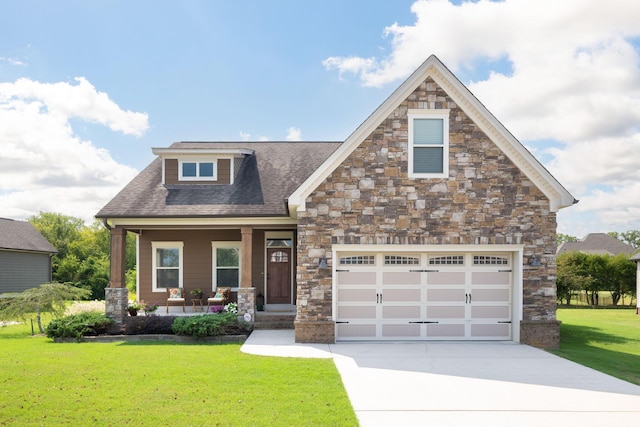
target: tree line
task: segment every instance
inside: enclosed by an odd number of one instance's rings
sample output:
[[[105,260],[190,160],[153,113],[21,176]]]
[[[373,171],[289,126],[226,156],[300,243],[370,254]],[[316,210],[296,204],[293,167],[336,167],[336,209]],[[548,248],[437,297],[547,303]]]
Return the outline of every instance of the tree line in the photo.
[[[41,212],[37,215],[32,216],[27,219],[59,252],[52,257],[52,281],[67,284],[89,291],[91,299],[104,300],[105,290],[109,283],[110,265],[110,232],[99,220],[95,220],[91,225],[86,225],[82,219],[53,212]],[[136,256],[135,239],[128,237],[126,251],[127,287],[131,290],[135,290]]]
[[[626,297],[636,297],[636,263],[629,260],[629,255],[622,253],[614,256],[602,254],[588,254],[580,252],[566,252],[557,256],[557,296],[560,303],[570,304],[572,299],[580,293],[585,293],[588,304],[594,306],[600,305],[600,292],[608,292],[611,296],[612,305],[616,306]],[[640,231],[632,230],[623,233],[613,232],[607,234],[630,245],[640,250]],[[564,242],[575,242],[579,240],[575,237],[561,234],[557,234],[558,245]]]

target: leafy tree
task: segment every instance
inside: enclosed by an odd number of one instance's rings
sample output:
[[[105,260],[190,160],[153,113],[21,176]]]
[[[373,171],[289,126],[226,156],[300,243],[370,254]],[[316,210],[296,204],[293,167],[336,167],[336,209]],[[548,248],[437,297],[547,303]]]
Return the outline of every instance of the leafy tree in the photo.
[[[67,256],[70,244],[79,238],[80,233],[84,226],[84,222],[80,219],[58,213],[46,212],[40,212],[38,215],[29,217],[28,220],[58,251],[57,258],[61,259]]]
[[[637,249],[640,249],[640,231],[636,230],[628,230],[630,231],[620,233],[618,232],[611,232],[607,234],[630,245]]]
[[[608,259],[609,265],[612,271],[611,280],[608,287],[612,297],[612,302],[614,306],[617,306],[620,299],[627,295],[631,295],[635,294],[636,273],[636,266],[634,261],[629,261],[627,254],[619,254]]]
[[[562,243],[567,242],[577,242],[579,238],[569,235],[560,233],[556,233],[556,243],[559,247]]]
[[[86,298],[90,292],[70,285],[53,282],[46,283],[37,288],[28,289],[20,293],[15,293],[7,294],[0,305],[0,319],[5,320],[14,320],[16,319],[25,320],[28,315],[35,314],[40,333],[44,333],[41,318],[41,313],[51,313],[57,317],[62,315],[66,308],[66,302],[70,300],[77,300]]]
[[[586,258],[585,254],[578,252],[567,252],[557,256],[557,297],[561,303],[564,299],[567,305],[569,305],[573,296],[585,286],[588,287],[592,279],[588,274],[584,266]]]

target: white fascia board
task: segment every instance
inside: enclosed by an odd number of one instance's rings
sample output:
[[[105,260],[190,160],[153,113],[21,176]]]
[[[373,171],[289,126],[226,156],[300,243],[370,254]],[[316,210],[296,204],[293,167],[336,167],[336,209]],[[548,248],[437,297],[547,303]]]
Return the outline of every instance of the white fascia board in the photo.
[[[427,77],[431,77],[456,103],[536,186],[546,195],[550,202],[550,210],[554,212],[561,208],[573,205],[577,201],[486,108],[444,65],[436,56],[432,55],[375,110],[344,142],[288,199],[290,214],[293,218],[296,210],[305,211],[305,198],[353,152],[355,148],[379,126],[381,122],[393,112]]]
[[[222,227],[229,226],[233,227],[250,226],[296,226],[297,222],[293,219],[288,217],[263,217],[249,218],[246,217],[242,218],[107,218],[107,223],[112,227],[131,227],[135,228],[154,227],[160,227],[164,228],[169,227],[181,228],[196,227]]]
[[[400,245],[394,244],[333,244],[332,249],[334,254],[341,252],[414,252],[435,252],[439,253],[452,252],[517,252],[519,253],[524,251],[524,245],[520,244],[461,244],[457,245],[453,244],[420,244],[412,245],[404,244]]]
[[[175,155],[184,156],[193,156],[212,155],[216,156],[223,155],[234,155],[238,156],[254,154],[254,150],[246,149],[224,148],[206,148],[202,149],[196,148],[180,148],[176,149],[168,148],[152,148],[152,153],[159,156]]]

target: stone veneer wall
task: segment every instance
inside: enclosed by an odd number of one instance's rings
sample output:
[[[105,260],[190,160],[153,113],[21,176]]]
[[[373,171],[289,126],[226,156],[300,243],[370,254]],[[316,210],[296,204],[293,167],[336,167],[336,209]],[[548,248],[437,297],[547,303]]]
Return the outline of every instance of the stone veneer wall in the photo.
[[[555,274],[554,258],[544,254],[555,254],[556,215],[549,211],[549,201],[539,189],[514,165],[433,80],[427,79],[306,199],[306,211],[299,213],[298,234],[296,339],[300,341],[334,342],[334,328],[317,328],[320,322],[331,323],[332,297],[331,268],[318,268],[319,259],[325,257],[332,266],[332,244],[524,244],[523,323],[534,322],[537,337],[547,328],[550,336],[557,336]],[[449,179],[409,179],[408,174],[408,109],[435,109],[450,109]],[[528,267],[528,259],[534,255],[540,257],[541,267]]]

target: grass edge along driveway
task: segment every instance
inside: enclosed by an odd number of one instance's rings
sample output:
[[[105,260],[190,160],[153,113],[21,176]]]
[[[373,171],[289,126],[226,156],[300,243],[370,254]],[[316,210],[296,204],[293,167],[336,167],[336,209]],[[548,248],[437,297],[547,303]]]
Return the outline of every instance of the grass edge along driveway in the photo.
[[[550,350],[551,353],[635,384],[640,385],[640,316],[635,314],[635,309],[558,308],[557,319],[562,321],[560,328],[560,348],[556,350]]]
[[[57,344],[44,337],[31,337],[25,324],[0,327],[0,425],[143,425],[226,426],[357,426],[357,420],[337,370],[331,359],[306,359],[256,356],[240,353],[240,344],[215,345],[166,343],[153,341],[130,343],[73,343]]]

